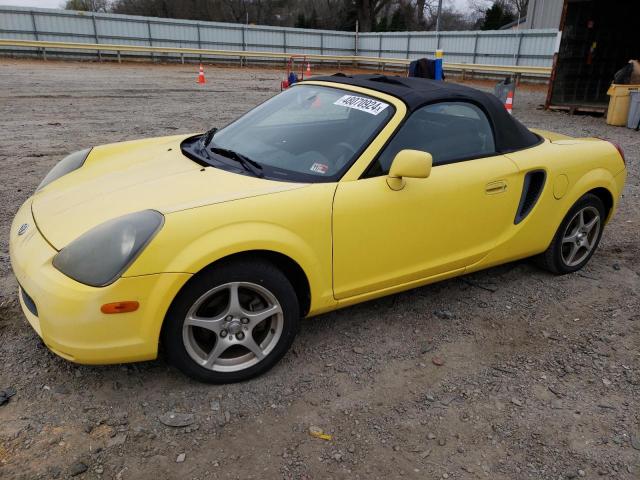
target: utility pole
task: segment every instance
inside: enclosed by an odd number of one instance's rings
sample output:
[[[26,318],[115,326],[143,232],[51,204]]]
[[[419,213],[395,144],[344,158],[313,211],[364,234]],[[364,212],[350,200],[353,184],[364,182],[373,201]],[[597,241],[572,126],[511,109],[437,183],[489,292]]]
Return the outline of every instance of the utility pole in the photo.
[[[440,30],[441,15],[442,5],[442,0],[438,0],[438,5],[436,23],[436,32],[439,32]]]

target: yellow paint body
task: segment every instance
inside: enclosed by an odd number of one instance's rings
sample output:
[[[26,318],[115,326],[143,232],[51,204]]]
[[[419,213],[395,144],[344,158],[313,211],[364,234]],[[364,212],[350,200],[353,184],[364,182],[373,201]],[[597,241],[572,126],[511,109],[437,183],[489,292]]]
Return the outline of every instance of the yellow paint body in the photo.
[[[194,274],[216,261],[234,254],[252,251],[274,251],[295,261],[306,274],[310,289],[309,316],[545,251],[565,214],[580,196],[595,188],[605,188],[612,196],[612,215],[624,185],[626,170],[613,145],[596,139],[576,139],[546,132],[536,132],[546,139],[539,145],[522,151],[433,167],[426,178],[404,178],[400,190],[390,189],[387,176],[359,179],[407,115],[406,105],[397,98],[364,88],[308,81],[374,96],[395,106],[395,114],[339,182],[306,184],[266,180],[198,165],[182,155],[179,143],[188,136],[164,137],[95,147],[82,167],[49,184],[26,201],[15,216],[10,235],[10,255],[15,277],[37,306],[38,316],[31,314],[21,295],[22,308],[32,326],[54,352],[74,362],[95,364],[146,360],[156,358],[160,330],[166,313],[177,293]],[[155,209],[165,216],[163,228],[117,281],[106,287],[90,287],[71,279],[52,267],[54,254],[83,233],[104,221],[144,209]],[[513,221],[527,170],[544,169],[548,179],[534,210],[517,226]],[[100,305],[120,301],[138,301],[141,307],[133,313],[101,314]],[[555,178],[567,177],[562,198],[554,197]],[[22,236],[17,233],[23,223],[31,226]]]

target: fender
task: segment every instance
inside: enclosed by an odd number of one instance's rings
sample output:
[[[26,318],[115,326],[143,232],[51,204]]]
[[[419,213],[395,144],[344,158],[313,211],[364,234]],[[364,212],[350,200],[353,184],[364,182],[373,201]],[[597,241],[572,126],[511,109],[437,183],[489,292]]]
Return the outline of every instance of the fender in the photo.
[[[300,236],[288,229],[274,223],[254,221],[233,223],[210,229],[178,247],[175,243],[175,238],[163,238],[160,233],[139,258],[129,269],[124,276],[150,275],[153,270],[164,272],[177,272],[195,274],[216,261],[235,254],[253,251],[270,251],[287,256],[299,265],[305,274],[309,283],[311,294],[310,314],[336,304],[333,298],[330,261],[324,266],[320,258],[327,258],[323,252],[318,252]],[[171,222],[175,220],[174,214],[166,215],[166,222]],[[180,227],[164,229],[173,232],[179,231]],[[167,250],[176,252],[166,256]],[[163,262],[158,262],[158,258],[162,258]],[[168,243],[174,244],[172,248]]]
[[[538,254],[547,249],[566,214],[577,201],[581,197],[588,192],[597,188],[604,188],[612,195],[613,205],[606,220],[607,223],[612,217],[618,203],[619,185],[612,173],[604,168],[596,168],[579,177],[580,170],[575,168],[568,171],[569,183],[568,192],[560,199],[554,199],[552,185],[547,183],[538,202],[530,214],[519,224],[514,226],[493,251],[480,261],[468,267],[467,273]],[[624,184],[622,179],[620,185]]]
[[[604,168],[596,168],[588,172],[575,180],[575,171],[568,174],[569,180],[569,185],[567,193],[558,202],[557,208],[553,211],[551,216],[546,218],[548,227],[546,233],[544,246],[538,253],[546,250],[567,213],[580,198],[587,193],[598,188],[603,188],[608,191],[611,195],[613,203],[605,222],[606,223],[611,219],[617,206],[619,193],[618,188],[615,178],[610,171]]]
[[[611,194],[612,200],[612,206],[605,221],[606,224],[611,220],[619,202],[619,196],[621,195],[620,186],[616,180],[616,177],[608,170],[604,168],[598,168],[588,172],[581,177],[572,185],[572,178],[569,176],[570,183],[568,192],[564,199],[566,207],[564,213],[556,223],[557,228],[567,212],[579,198],[588,192],[597,188],[604,188]]]

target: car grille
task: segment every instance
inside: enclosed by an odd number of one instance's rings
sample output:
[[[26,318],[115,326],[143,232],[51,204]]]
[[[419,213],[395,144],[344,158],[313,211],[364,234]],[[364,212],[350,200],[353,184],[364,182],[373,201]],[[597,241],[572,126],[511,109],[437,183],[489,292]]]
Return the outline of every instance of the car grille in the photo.
[[[37,317],[38,313],[36,305],[34,301],[21,285],[20,286],[20,290],[22,297],[24,303],[27,308],[33,315]]]

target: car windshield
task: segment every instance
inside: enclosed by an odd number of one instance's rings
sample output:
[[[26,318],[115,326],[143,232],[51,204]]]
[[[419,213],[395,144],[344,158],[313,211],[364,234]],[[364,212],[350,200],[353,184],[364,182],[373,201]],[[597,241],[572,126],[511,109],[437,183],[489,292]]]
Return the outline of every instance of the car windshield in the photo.
[[[234,152],[260,165],[266,178],[311,182],[323,182],[337,180],[351,165],[393,114],[394,109],[390,104],[368,96],[331,87],[301,84],[293,87],[270,99],[214,134],[208,145],[210,151],[221,149]]]

